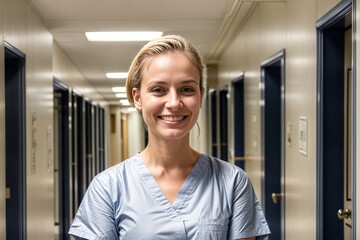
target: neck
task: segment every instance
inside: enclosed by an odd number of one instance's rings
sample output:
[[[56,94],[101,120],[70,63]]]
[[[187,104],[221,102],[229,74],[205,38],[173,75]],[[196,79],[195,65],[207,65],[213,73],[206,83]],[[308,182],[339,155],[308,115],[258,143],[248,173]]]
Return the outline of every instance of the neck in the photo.
[[[201,154],[194,150],[190,147],[188,137],[186,141],[182,140],[176,141],[153,141],[149,136],[149,141],[147,147],[140,154],[145,163],[149,166],[167,168],[185,168],[192,167]]]

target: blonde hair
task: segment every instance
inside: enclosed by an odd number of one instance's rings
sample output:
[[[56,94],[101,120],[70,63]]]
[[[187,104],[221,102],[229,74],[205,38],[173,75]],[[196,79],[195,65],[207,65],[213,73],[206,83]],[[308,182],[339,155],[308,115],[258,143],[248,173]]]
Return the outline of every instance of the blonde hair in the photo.
[[[178,51],[184,53],[192,62],[197,69],[199,73],[200,78],[199,85],[202,90],[205,79],[205,73],[206,69],[198,52],[192,44],[184,38],[180,36],[176,35],[167,35],[154,40],[147,43],[139,52],[134,59],[130,67],[128,72],[128,76],[126,82],[126,89],[128,101],[134,106],[134,100],[132,94],[132,89],[134,88],[141,89],[142,75],[142,71],[145,64],[150,59],[156,56],[167,53]]]

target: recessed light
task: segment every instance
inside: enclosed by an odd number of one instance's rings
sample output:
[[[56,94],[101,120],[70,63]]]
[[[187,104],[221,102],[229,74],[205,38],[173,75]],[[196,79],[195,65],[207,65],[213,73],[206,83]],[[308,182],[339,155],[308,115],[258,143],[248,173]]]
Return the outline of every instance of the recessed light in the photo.
[[[112,90],[113,92],[118,93],[122,92],[125,93],[126,91],[126,87],[113,87]]]
[[[128,74],[127,72],[108,72],[110,73],[106,73],[106,77],[112,79],[123,79],[127,78]]]
[[[119,102],[122,104],[120,105],[126,106],[130,106],[130,104],[128,100],[126,99],[121,99]]]
[[[117,98],[127,98],[127,94],[125,93],[117,93],[115,94]]]
[[[124,32],[85,32],[86,38],[87,36],[88,41],[149,41],[158,37],[162,36],[163,32],[153,31],[128,31]]]
[[[126,109],[128,113],[129,112],[136,112],[137,111],[136,108],[132,107],[130,107]]]

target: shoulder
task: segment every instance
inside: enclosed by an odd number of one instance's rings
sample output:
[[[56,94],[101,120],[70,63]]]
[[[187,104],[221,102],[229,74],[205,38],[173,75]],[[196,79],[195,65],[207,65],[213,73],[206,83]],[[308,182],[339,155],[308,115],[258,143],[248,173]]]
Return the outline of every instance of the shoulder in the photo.
[[[124,181],[130,176],[135,174],[135,162],[138,161],[139,156],[135,155],[134,156],[106,169],[95,176],[92,182],[95,184],[106,185],[111,187],[111,185],[115,185],[116,186],[120,183]]]
[[[136,161],[136,155],[132,157],[117,164],[106,169],[95,176],[89,185],[85,194],[84,199],[106,199],[107,203],[112,203],[117,204],[121,200],[122,196],[128,185],[136,181],[138,175],[133,162]]]
[[[245,171],[239,167],[234,164],[224,161],[218,158],[214,157],[210,155],[203,154],[201,158],[202,160],[203,158],[203,164],[210,168],[212,172],[218,176],[220,176],[226,180],[232,180],[234,181],[245,180],[249,179]]]
[[[213,169],[218,169],[224,171],[228,171],[232,173],[246,174],[244,170],[234,164],[230,163],[210,155],[203,154],[201,158],[205,159],[210,165]]]

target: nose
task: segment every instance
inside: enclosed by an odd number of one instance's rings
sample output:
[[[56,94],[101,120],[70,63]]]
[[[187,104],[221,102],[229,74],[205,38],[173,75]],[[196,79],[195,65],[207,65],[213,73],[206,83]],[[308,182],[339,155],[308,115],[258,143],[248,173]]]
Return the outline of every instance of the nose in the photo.
[[[170,90],[168,94],[166,104],[165,106],[170,109],[176,110],[182,107],[183,103],[182,105],[181,99],[179,95],[176,90]]]

